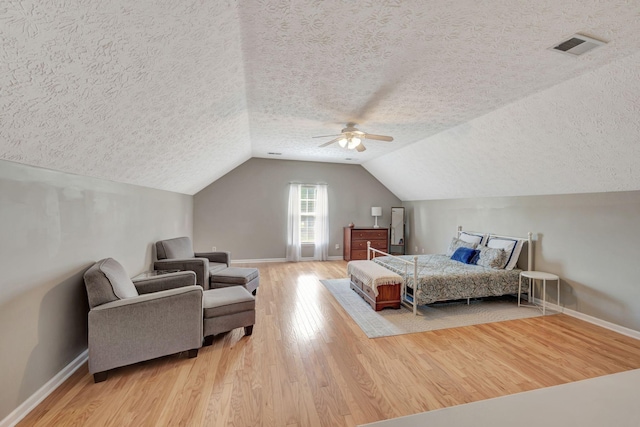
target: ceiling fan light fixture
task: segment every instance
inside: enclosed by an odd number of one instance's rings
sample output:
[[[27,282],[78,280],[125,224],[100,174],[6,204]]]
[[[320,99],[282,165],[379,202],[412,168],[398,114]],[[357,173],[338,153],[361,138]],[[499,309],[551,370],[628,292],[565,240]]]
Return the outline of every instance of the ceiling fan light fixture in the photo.
[[[367,149],[362,142],[365,139],[390,142],[395,140],[390,136],[371,134],[363,132],[355,128],[356,124],[351,122],[349,122],[346,127],[342,129],[341,133],[332,135],[316,136],[314,138],[336,137],[318,147],[326,147],[337,142],[340,147],[358,151],[359,152],[363,152]]]
[[[348,149],[355,149],[361,143],[361,139],[356,137],[351,137],[348,142]]]

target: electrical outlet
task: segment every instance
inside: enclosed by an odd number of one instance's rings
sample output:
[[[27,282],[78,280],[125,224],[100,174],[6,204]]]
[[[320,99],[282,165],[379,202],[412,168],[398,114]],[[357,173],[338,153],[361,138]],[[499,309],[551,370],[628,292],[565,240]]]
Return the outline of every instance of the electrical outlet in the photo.
[[[421,248],[421,251],[424,255],[425,251],[424,248]]]
[[[419,247],[415,246],[414,251],[416,254],[418,252],[418,248]]]
[[[335,250],[340,249],[340,245],[339,244],[335,244],[335,249],[337,249]]]
[[[212,246],[212,252],[216,252],[216,248],[217,250],[216,246]]]

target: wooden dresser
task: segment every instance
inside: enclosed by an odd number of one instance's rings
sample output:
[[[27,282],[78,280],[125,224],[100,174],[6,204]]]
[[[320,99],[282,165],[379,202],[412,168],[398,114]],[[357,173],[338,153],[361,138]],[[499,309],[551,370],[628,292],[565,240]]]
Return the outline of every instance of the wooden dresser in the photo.
[[[359,227],[344,227],[343,256],[344,260],[348,261],[355,260],[367,260],[367,242],[370,241],[372,247],[386,252],[388,249],[388,228]]]

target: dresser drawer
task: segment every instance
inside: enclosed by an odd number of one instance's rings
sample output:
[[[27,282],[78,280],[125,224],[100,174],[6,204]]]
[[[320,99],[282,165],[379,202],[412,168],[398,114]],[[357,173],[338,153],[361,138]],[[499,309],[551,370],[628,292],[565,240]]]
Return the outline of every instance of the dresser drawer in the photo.
[[[352,250],[350,254],[350,259],[353,260],[366,260],[367,258],[367,253],[366,249],[364,250]]]
[[[352,230],[352,240],[384,240],[386,241],[388,232],[386,228],[381,230]]]
[[[352,241],[352,250],[366,250],[367,248],[367,244],[368,240],[359,240],[357,241]],[[371,240],[371,247],[381,250],[386,250],[387,248],[387,241],[385,240]]]

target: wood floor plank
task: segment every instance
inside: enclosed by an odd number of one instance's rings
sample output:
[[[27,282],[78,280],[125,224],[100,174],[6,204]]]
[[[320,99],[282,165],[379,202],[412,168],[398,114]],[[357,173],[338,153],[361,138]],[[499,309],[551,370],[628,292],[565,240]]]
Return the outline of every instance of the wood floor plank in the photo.
[[[142,425],[155,426],[183,425],[196,426],[353,426],[359,424],[640,368],[640,341],[564,315],[556,315],[374,339],[369,339],[319,280],[346,277],[346,263],[341,261],[326,262],[276,263],[259,264],[261,279],[256,305],[256,324],[251,336],[244,336],[242,328],[215,337],[212,346],[201,348],[197,358],[189,359],[183,354],[169,356],[110,371],[107,381],[95,385],[85,366],[80,369],[29,414],[19,425],[24,426],[74,425],[101,426]]]

